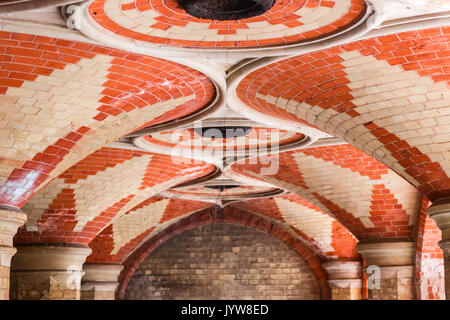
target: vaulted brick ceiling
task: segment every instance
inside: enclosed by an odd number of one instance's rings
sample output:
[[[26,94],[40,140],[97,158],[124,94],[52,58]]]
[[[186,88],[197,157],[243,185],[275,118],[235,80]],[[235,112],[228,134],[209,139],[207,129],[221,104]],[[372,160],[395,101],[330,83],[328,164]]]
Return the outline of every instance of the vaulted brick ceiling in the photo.
[[[55,243],[72,243],[87,244],[95,238],[98,233],[126,212],[162,191],[178,184],[208,175],[214,171],[214,167],[205,163],[194,166],[190,165],[173,165],[169,156],[112,148],[102,148],[81,161],[50,182],[47,186],[40,190],[22,209],[28,214],[28,220],[25,226],[19,231],[15,241],[19,243],[34,243],[38,242]]]
[[[286,228],[291,228],[310,247],[324,260],[335,259],[357,259],[359,255],[356,250],[357,239],[347,229],[334,219],[314,205],[296,195],[285,195],[272,198],[245,201],[233,204],[231,206],[275,219],[277,221],[282,221]]]
[[[2,56],[0,86],[3,121],[0,149],[2,168],[0,172],[1,189],[0,202],[21,207],[37,190],[67,169],[93,152],[125,135],[142,127],[163,123],[192,113],[208,104],[215,94],[214,86],[206,76],[189,68],[164,60],[89,44],[30,35],[2,32],[0,36],[2,40]]]
[[[357,21],[364,12],[365,5],[363,0],[348,0],[334,1],[316,0],[276,1],[273,7],[264,14],[246,19],[221,21],[206,19],[199,19],[188,14],[181,8],[176,0],[126,1],[115,0],[96,0],[89,6],[89,12],[93,20],[101,26],[125,39],[132,39],[148,43],[187,47],[258,47],[270,45],[280,45],[323,37],[349,25]]]
[[[95,238],[89,245],[94,250],[87,260],[89,262],[122,263],[128,256],[142,245],[153,236],[164,230],[181,219],[201,210],[210,208],[211,204],[197,201],[170,199],[154,197],[147,200],[141,203],[116,219]]]
[[[449,71],[448,46],[450,42],[450,27],[430,29],[400,33],[360,41],[279,61],[253,71],[240,82],[237,88],[238,97],[252,109],[275,118],[313,126],[345,140],[391,168],[428,196],[432,201],[450,195],[449,162],[448,156],[449,144]]]
[[[449,161],[450,115],[450,27],[416,28],[407,32],[361,33],[362,26],[373,26],[373,7],[362,0],[277,0],[266,13],[245,19],[220,21],[193,17],[181,8],[176,0],[93,0],[80,6],[79,31],[64,31],[60,37],[51,30],[12,29],[7,20],[0,33],[0,207],[21,208],[29,218],[13,240],[18,244],[52,243],[91,246],[92,253],[87,262],[125,264],[129,269],[169,236],[206,222],[225,222],[255,227],[279,237],[302,255],[323,283],[324,275],[320,262],[339,259],[359,260],[356,244],[362,240],[415,240],[416,225],[420,231],[418,256],[440,258],[435,237],[431,245],[422,240],[424,235],[438,233],[424,213],[429,203],[450,196]],[[253,129],[247,136],[230,139],[201,137],[194,129],[196,119],[214,120],[215,127],[230,120]],[[262,146],[270,148],[276,145],[281,149],[270,156],[252,153],[251,158],[225,154],[213,159],[205,156],[205,150],[258,151]],[[195,160],[177,157],[176,148],[199,152]],[[425,273],[427,268],[418,258],[417,271]],[[276,171],[263,171],[273,163],[278,167]],[[222,184],[230,189],[210,188]]]
[[[260,174],[265,164],[252,164],[247,160],[234,164],[231,170],[238,175],[262,180],[284,189],[300,196],[323,211],[334,217],[359,239],[367,239],[412,237],[416,215],[420,206],[420,196],[417,190],[394,172],[379,162],[350,145],[318,147],[286,152],[279,155],[279,170],[272,175]],[[259,160],[264,163],[264,159]]]

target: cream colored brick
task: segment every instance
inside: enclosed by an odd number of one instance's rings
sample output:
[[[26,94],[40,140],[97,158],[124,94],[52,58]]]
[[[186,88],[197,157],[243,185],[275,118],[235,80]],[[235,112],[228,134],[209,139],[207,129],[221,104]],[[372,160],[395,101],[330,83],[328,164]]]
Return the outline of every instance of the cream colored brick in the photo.
[[[303,232],[308,236],[316,240],[325,253],[334,251],[334,249],[331,245],[332,241],[332,226],[333,220],[330,216],[298,204],[287,199],[284,199],[280,197],[273,198],[280,211],[285,222]]]

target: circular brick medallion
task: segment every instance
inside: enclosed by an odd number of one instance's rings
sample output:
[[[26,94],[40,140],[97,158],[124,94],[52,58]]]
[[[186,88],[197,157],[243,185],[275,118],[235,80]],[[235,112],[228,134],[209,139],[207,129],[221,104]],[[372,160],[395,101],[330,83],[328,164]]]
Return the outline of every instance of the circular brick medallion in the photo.
[[[268,11],[256,16],[242,19],[218,20],[198,18],[185,11],[176,0],[94,0],[89,7],[89,14],[95,23],[121,37],[158,45],[166,45],[182,47],[215,48],[276,46],[317,39],[345,29],[360,20],[366,10],[365,0],[342,0],[338,1],[322,0],[276,0],[274,4]]]
[[[150,144],[158,147],[175,148],[201,150],[249,150],[265,147],[269,148],[272,147],[288,145],[294,143],[299,142],[304,140],[305,136],[301,134],[272,128],[254,128],[246,135],[233,138],[221,138],[219,133],[218,137],[211,136],[203,137],[197,133],[194,129],[179,129],[171,131],[157,133],[144,137],[145,141]]]
[[[219,186],[214,185],[208,186],[191,186],[175,188],[170,190],[171,193],[180,195],[181,196],[186,196],[209,197],[216,198],[219,194],[223,197],[243,197],[266,193],[271,192],[278,190],[278,188],[273,188],[261,186],[234,185],[229,188],[223,188],[223,190],[219,188],[214,188]],[[220,185],[221,188],[225,186]]]

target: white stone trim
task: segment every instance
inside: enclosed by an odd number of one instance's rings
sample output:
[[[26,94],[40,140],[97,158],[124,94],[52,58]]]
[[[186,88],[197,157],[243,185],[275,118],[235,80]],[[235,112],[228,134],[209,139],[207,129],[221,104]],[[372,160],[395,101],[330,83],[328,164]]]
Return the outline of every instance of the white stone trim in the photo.
[[[82,271],[82,267],[86,259],[91,253],[93,249],[86,247],[64,246],[48,245],[26,245],[22,246],[17,246],[17,254],[12,258],[11,269],[13,271],[39,271],[54,272],[52,271],[67,272]]]
[[[404,241],[402,242],[384,241],[386,242],[362,242],[358,243],[357,248],[365,260],[367,266],[374,265],[381,267],[394,266],[411,266],[414,264],[415,256],[415,242]]]

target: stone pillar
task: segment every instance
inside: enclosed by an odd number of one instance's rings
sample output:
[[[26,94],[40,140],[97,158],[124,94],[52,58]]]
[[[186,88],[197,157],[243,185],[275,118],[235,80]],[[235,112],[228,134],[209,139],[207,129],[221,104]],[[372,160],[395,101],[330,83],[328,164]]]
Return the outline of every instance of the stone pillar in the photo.
[[[413,300],[415,295],[414,284],[414,273],[415,243],[407,241],[403,242],[397,241],[380,241],[378,242],[360,242],[357,246],[357,248],[366,262],[365,272],[367,273],[368,298],[372,300]]]
[[[115,300],[115,292],[119,283],[117,280],[119,275],[123,268],[123,265],[111,264],[85,264],[83,268],[85,274],[82,280],[81,291],[82,289],[81,296],[82,300]]]
[[[331,261],[321,264],[326,271],[328,276],[328,283],[331,290],[331,300],[361,300],[362,296],[362,270],[361,263],[357,261],[334,260],[336,261]]]
[[[82,246],[52,245],[27,245],[23,246],[17,246],[17,253],[13,258],[11,264],[11,289],[12,299],[23,300],[80,300],[80,295],[81,279],[84,274],[82,267],[85,260],[91,252],[90,248]]]
[[[10,278],[10,264],[12,256],[16,253],[16,249],[13,246],[13,238],[17,231],[17,229],[25,223],[27,218],[26,214],[19,209],[0,205],[0,300],[9,300]]]
[[[442,233],[442,239],[439,243],[439,245],[443,251],[444,257],[445,279],[445,287],[446,299],[450,301],[450,199],[446,199],[442,201],[437,202],[428,208],[427,212],[432,219],[436,221],[437,226],[438,226]]]

